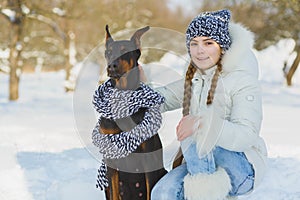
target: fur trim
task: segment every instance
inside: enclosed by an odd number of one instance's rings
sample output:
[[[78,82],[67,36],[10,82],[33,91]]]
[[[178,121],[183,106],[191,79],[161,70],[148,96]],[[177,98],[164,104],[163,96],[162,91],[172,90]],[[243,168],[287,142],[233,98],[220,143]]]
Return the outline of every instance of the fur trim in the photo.
[[[232,39],[232,43],[230,48],[225,52],[222,62],[223,66],[223,70],[226,74],[226,72],[239,71],[248,71],[246,72],[256,75],[254,76],[258,76],[258,65],[257,60],[252,50],[254,43],[254,34],[245,27],[240,24],[234,23],[230,23],[229,26],[229,32]]]
[[[189,174],[185,176],[184,181],[184,194],[186,199],[189,200],[221,200],[225,199],[231,189],[231,184],[230,179],[227,173],[224,169],[219,167],[215,173],[211,174],[206,174],[200,173],[195,175],[191,175]]]

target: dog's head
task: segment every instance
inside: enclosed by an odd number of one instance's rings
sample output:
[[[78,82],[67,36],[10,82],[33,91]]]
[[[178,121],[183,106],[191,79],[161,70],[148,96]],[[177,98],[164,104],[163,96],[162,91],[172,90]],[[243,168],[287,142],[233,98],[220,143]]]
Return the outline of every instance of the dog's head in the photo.
[[[105,57],[107,61],[107,74],[112,80],[115,86],[121,89],[136,89],[136,84],[139,84],[139,79],[138,60],[141,54],[141,45],[140,38],[145,32],[149,30],[149,26],[140,29],[135,32],[132,36],[130,40],[124,40],[114,41],[110,34],[108,25],[106,25],[106,42],[105,46],[106,48],[105,53]]]

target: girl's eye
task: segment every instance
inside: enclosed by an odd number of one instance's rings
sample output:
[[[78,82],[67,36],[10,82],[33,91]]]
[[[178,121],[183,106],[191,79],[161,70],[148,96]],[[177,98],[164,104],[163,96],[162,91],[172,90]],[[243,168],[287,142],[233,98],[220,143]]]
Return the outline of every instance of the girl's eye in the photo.
[[[189,44],[192,46],[196,46],[198,44],[193,42]]]
[[[207,42],[204,44],[208,45],[212,45],[214,43],[212,42]]]

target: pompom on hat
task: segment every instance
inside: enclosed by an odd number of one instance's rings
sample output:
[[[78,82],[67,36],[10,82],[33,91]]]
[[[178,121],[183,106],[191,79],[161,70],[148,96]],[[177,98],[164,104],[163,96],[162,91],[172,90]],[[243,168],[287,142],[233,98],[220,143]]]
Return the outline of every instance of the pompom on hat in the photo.
[[[227,50],[228,50],[232,42],[229,33],[228,27],[231,15],[230,11],[228,10],[218,10],[220,11],[208,12],[204,12],[195,17],[191,22],[188,27],[186,31],[186,44],[189,54],[190,52],[190,48],[189,46],[192,39],[199,36],[203,36],[208,37],[212,39],[218,43],[222,49]]]

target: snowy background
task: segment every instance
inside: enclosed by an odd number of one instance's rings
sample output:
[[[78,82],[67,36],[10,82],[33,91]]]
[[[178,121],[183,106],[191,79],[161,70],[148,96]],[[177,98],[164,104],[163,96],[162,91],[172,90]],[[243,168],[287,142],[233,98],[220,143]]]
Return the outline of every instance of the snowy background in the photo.
[[[80,75],[81,86],[85,86],[90,89],[79,88],[76,93],[64,93],[64,71],[46,73],[23,74],[21,78],[20,91],[20,99],[15,102],[8,102],[8,76],[0,73],[0,193],[0,200],[80,200],[84,199],[95,200],[104,199],[103,193],[95,188],[96,173],[99,163],[98,159],[89,143],[92,128],[96,120],[90,100],[98,80],[96,67],[91,67],[87,70],[82,69]],[[264,117],[261,133],[267,144],[269,155],[269,169],[260,187],[251,194],[239,199],[256,200],[260,199],[269,200],[300,200],[300,140],[299,131],[300,125],[299,121],[300,109],[300,77],[299,68],[293,80],[294,84],[291,88],[286,86],[282,73],[282,65],[285,60],[294,56],[291,52],[294,43],[290,40],[283,40],[276,45],[256,53],[260,64],[260,79],[263,91]],[[176,111],[164,115],[165,119],[160,135],[166,149],[165,153],[165,166],[169,165],[172,155],[170,146],[175,142],[175,127],[180,115]],[[177,74],[182,70],[182,61],[172,54],[167,54],[160,63],[167,63],[174,68]],[[162,73],[161,80],[175,77]],[[85,118],[81,113],[88,112],[89,117]],[[84,75],[86,71],[92,72],[88,76]]]

